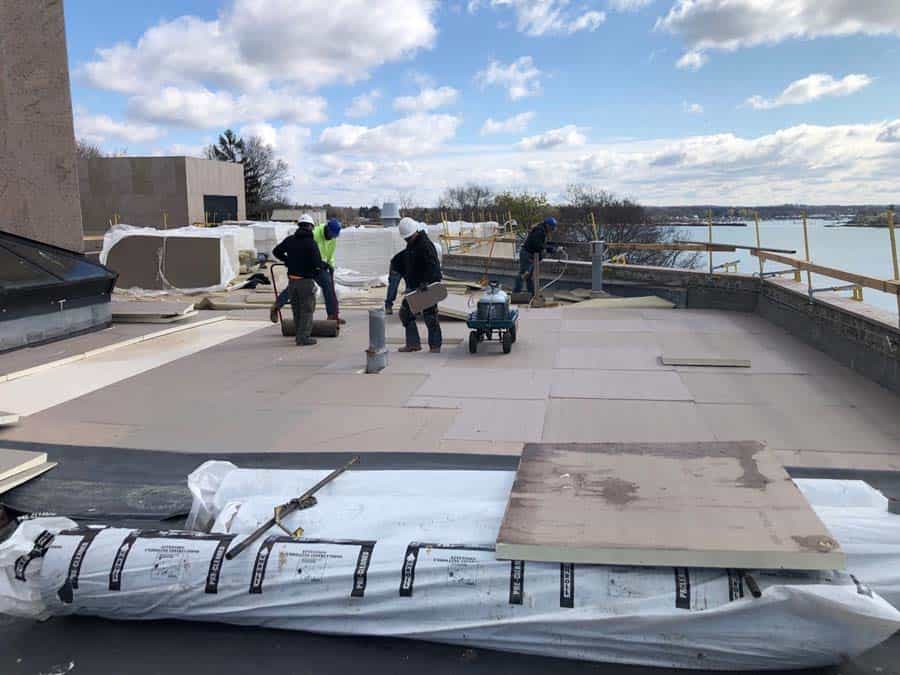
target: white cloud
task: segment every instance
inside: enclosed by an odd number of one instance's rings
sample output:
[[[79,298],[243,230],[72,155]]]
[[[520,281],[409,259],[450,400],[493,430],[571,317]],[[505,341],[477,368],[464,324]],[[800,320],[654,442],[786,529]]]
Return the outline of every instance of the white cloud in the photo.
[[[900,36],[900,3],[893,0],[677,0],[669,12],[657,21],[656,27],[682,37],[688,49],[685,63],[698,62],[698,55],[711,50],[733,51],[742,48],[781,42],[788,39],[805,39],[829,36],[896,34]]]
[[[93,115],[88,113],[84,108],[76,107],[74,117],[75,131],[76,137],[93,144],[101,145],[109,141],[140,143],[155,141],[165,135],[165,131],[156,126],[118,121],[105,114]]]
[[[587,139],[577,126],[573,125],[568,125],[557,129],[554,129],[538,135],[523,138],[516,146],[521,150],[529,151],[538,150],[544,150],[563,147],[577,147],[585,145]]]
[[[526,130],[529,124],[536,114],[530,111],[521,113],[503,120],[494,120],[492,117],[487,119],[481,129],[480,135],[521,133]]]
[[[895,176],[900,170],[896,141],[900,142],[900,119],[870,124],[822,126],[800,125],[759,136],[747,137],[727,133],[676,139],[634,140],[570,147],[558,146],[552,151],[519,149],[514,163],[510,161],[509,149],[478,146],[448,146],[448,151],[404,158],[355,157],[350,154],[318,155],[310,170],[317,172],[301,194],[304,200],[358,205],[405,190],[414,190],[423,204],[433,204],[447,186],[475,181],[499,190],[531,190],[553,195],[563,194],[568,183],[587,183],[652,204],[717,203],[735,204],[834,203],[837,193],[847,202],[891,203],[897,197]]]
[[[461,118],[449,115],[428,115],[420,114],[399,119],[390,123],[373,127],[350,125],[345,124],[326,128],[321,133],[315,148],[319,153],[333,154],[342,153],[373,156],[408,156],[432,152],[454,137],[461,122]]]
[[[365,117],[372,114],[375,110],[375,103],[380,97],[382,93],[376,89],[355,97],[345,111],[346,117],[355,118]]]
[[[459,94],[458,90],[448,86],[437,88],[423,88],[418,95],[397,97],[394,101],[394,109],[401,112],[410,113],[422,113],[453,104],[457,101]]]
[[[691,70],[696,71],[703,67],[707,62],[708,58],[704,53],[697,51],[688,51],[680,57],[676,63],[676,67],[680,69]]]
[[[836,79],[831,75],[818,73],[793,82],[775,99],[766,99],[758,95],[750,97],[746,103],[756,110],[776,108],[786,105],[796,105],[808,103],[824,97],[838,97],[847,96],[863,89],[871,84],[873,80],[865,74],[850,74],[841,79]]]
[[[581,4],[573,8],[570,0],[470,0],[467,5],[469,13],[474,13],[482,6],[489,6],[493,8],[507,8],[513,11],[516,19],[516,31],[532,36],[567,33],[571,34],[585,30],[593,33],[606,19],[605,13],[597,10],[589,10]]]
[[[211,91],[207,89],[186,89],[170,86],[151,94],[133,96],[129,99],[128,112],[133,117],[158,123],[177,125],[200,129],[227,127],[244,122],[254,122],[266,120],[279,120],[289,123],[309,124],[324,121],[327,103],[324,98],[316,96],[303,96],[282,91],[263,90],[251,95],[247,94],[237,97],[226,91]]]
[[[82,72],[93,86],[125,93],[139,93],[168,84],[255,89],[277,80],[309,89],[340,82],[350,83],[363,79],[377,66],[406,57],[420,49],[432,47],[437,31],[432,19],[437,7],[433,0],[343,0],[337,4],[330,0],[230,0],[216,19],[207,21],[190,15],[161,23],[147,30],[134,44],[125,42],[97,51],[97,59],[83,66]]]
[[[689,103],[685,101],[682,105],[683,111],[692,114],[701,114],[705,111],[702,105],[698,103]]]
[[[219,124],[277,120],[291,124],[315,123],[324,120],[324,99],[298,95],[327,85],[353,83],[367,78],[374,69],[386,63],[401,60],[433,45],[437,32],[433,19],[437,9],[436,0],[342,0],[339,4],[329,0],[229,0],[215,19],[207,20],[192,15],[164,21],[146,30],[135,42],[123,42],[97,50],[95,58],[76,70],[91,86],[130,95],[129,112],[136,118],[198,128]],[[197,110],[195,104],[212,106],[207,110]]]
[[[900,119],[889,124],[886,124],[880,131],[877,137],[877,141],[883,143],[900,143]]]
[[[490,86],[498,86],[506,89],[510,99],[514,101],[525,97],[539,95],[541,91],[541,83],[540,78],[542,73],[534,64],[532,57],[524,56],[511,63],[505,64],[495,60],[491,60],[486,69],[478,72],[475,77],[477,82],[484,88]]]
[[[622,12],[635,11],[648,6],[654,2],[654,0],[609,0],[609,5],[611,9]]]

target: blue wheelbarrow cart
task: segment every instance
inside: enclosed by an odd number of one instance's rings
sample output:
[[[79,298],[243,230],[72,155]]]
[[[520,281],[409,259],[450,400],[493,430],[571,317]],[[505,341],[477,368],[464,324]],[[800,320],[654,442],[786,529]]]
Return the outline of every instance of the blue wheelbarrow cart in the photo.
[[[511,309],[509,296],[499,286],[498,282],[492,282],[478,302],[476,311],[471,313],[467,321],[467,325],[471,330],[469,337],[469,351],[473,354],[477,352],[479,343],[496,339],[501,343],[503,353],[509,353],[517,338],[517,324],[519,313],[517,309]]]

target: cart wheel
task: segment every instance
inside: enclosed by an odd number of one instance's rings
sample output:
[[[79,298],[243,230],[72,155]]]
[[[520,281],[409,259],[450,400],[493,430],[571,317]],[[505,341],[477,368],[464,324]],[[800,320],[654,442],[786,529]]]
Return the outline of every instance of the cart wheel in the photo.
[[[475,354],[477,350],[479,339],[479,334],[475,331],[471,331],[469,337],[469,349],[470,353]]]
[[[513,341],[514,341],[513,334],[508,330],[503,334],[502,341],[502,345],[503,353],[507,354],[510,353]]]
[[[509,330],[509,332],[511,335],[511,340],[513,344],[517,341],[517,328],[515,324],[513,324]]]

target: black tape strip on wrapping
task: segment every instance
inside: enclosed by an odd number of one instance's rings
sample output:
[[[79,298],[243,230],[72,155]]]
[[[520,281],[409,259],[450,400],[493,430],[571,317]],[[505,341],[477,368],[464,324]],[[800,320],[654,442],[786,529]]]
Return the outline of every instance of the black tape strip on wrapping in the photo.
[[[517,560],[512,560],[510,564],[509,593],[509,604],[514,605],[522,605],[524,597],[524,585],[525,561]]]
[[[691,591],[690,572],[688,568],[674,568],[675,586],[675,605],[677,609],[691,610]]]
[[[574,608],[575,598],[575,565],[571,563],[560,563],[560,607],[565,608]]]
[[[14,564],[14,577],[19,581],[25,582],[26,578],[25,573],[30,562],[37,558],[42,558],[46,553],[54,539],[54,535],[45,529],[36,538],[32,550],[27,554],[19,557]]]

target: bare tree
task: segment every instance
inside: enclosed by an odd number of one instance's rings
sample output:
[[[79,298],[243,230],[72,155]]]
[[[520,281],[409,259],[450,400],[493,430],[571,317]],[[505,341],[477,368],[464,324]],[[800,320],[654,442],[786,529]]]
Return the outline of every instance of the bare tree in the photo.
[[[493,198],[493,192],[489,187],[472,183],[448,188],[441,197],[439,203],[442,208],[455,209],[463,211],[472,211],[480,209],[484,209],[491,205]]]
[[[400,190],[394,198],[395,203],[397,204],[400,211],[405,215],[407,211],[411,211],[418,208],[418,204],[414,192],[410,191],[404,191]]]
[[[647,214],[642,206],[628,199],[621,199],[609,192],[581,185],[571,185],[567,190],[567,204],[559,208],[560,230],[557,237],[572,242],[574,255],[580,258],[589,258],[589,242],[595,238],[594,226],[596,223],[598,235],[608,243],[644,243],[661,244],[687,238],[683,232],[677,229],[656,227],[648,222]],[[610,250],[611,255],[625,254],[630,263],[635,264],[674,267],[694,267],[699,257],[697,253],[661,250],[631,250],[615,248]]]
[[[83,139],[76,139],[76,155],[78,159],[92,159],[106,156],[105,155],[98,145],[89,142]]]

